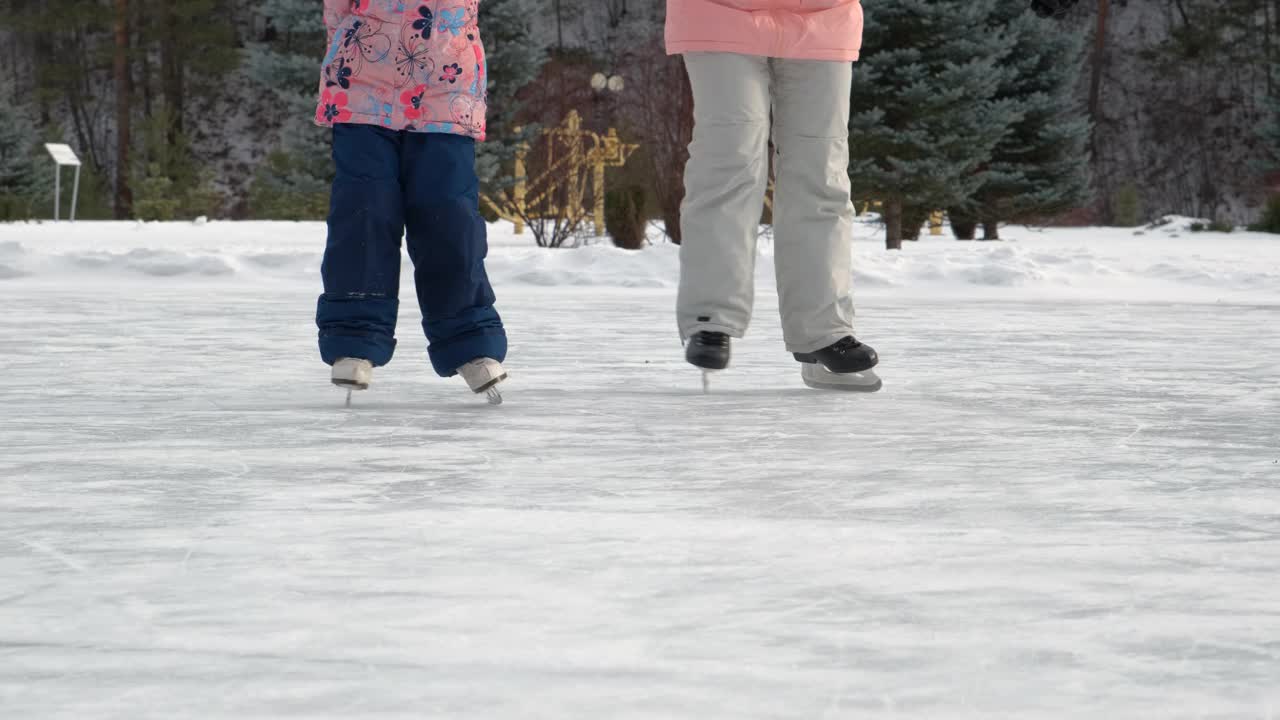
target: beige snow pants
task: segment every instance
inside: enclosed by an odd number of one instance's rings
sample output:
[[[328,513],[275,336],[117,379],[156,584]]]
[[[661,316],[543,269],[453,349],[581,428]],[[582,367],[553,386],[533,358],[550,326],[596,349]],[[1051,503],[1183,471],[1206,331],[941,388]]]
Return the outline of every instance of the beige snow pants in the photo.
[[[695,130],[686,173],[686,196],[682,208],[681,276],[677,314],[682,339],[701,331],[717,331],[741,338],[750,323],[753,308],[756,241],[768,180],[768,144],[771,129],[776,151],[774,217],[776,275],[785,341],[789,352],[811,352],[852,334],[851,261],[852,206],[848,173],[848,135],[852,64],[840,62],[784,60],[727,53],[689,53],[684,56],[694,95]]]

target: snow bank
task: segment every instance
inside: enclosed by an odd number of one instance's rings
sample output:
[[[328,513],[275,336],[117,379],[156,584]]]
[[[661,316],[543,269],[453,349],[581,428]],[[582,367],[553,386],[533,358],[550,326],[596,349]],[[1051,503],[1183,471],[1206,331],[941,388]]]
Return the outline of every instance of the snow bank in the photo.
[[[1253,233],[1190,233],[1193,218],[1170,218],[1161,225],[1137,229],[1094,228],[1068,229],[1004,228],[1005,242],[956,242],[948,236],[909,244],[902,253],[883,250],[879,226],[871,219],[861,221],[856,228],[854,279],[860,294],[941,297],[1084,297],[1106,299],[1194,302],[1233,301],[1280,303],[1280,237]],[[0,224],[0,282],[57,283],[107,281],[112,282],[317,283],[325,232],[321,223],[202,223]],[[499,286],[638,288],[668,289],[676,287],[679,267],[678,247],[661,244],[636,253],[600,244],[571,250],[548,250],[535,247],[531,236],[515,236],[509,224],[491,225],[490,275]],[[773,287],[772,241],[760,242],[759,285]]]

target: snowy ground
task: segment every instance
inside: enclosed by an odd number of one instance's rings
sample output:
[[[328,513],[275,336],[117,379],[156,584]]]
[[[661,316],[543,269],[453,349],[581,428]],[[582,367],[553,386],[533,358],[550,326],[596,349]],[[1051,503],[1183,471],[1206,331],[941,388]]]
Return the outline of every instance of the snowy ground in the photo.
[[[881,350],[886,390],[871,397],[809,392],[781,348],[768,247],[762,257],[758,323],[709,397],[682,362],[671,319],[677,258],[674,249],[539,251],[497,227],[491,267],[513,338],[508,404],[493,410],[427,370],[413,306],[406,302],[399,357],[347,411],[315,355],[312,313],[323,230],[319,225],[0,225],[0,374],[0,718],[700,718],[1280,718],[1280,238],[1258,235],[1191,235],[1172,227],[1151,231],[1009,229],[1002,245],[928,240],[897,256],[882,252],[867,225],[857,246],[860,334]]]

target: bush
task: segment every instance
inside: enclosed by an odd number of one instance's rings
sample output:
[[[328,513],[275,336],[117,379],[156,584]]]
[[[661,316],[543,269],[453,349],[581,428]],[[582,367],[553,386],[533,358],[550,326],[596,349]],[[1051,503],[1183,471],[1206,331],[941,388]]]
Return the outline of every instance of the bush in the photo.
[[[196,184],[190,187],[183,193],[181,205],[181,219],[194,219],[202,216],[207,217],[218,217],[226,204],[226,197],[214,187],[214,176],[211,171],[205,170],[198,173]]]
[[[139,182],[134,196],[133,209],[135,218],[146,221],[171,221],[176,219],[182,202],[173,193],[174,181],[163,173],[159,164],[153,163],[148,166],[148,174]]]
[[[1250,226],[1250,230],[1261,232],[1280,234],[1280,194],[1272,196],[1269,200],[1259,222]]]
[[[114,218],[113,200],[111,183],[88,165],[83,167],[76,215],[77,219],[90,220],[105,220]],[[36,201],[35,211],[38,216],[52,217],[53,203],[52,179],[49,179],[48,191]],[[62,211],[64,219],[68,214],[72,196],[67,177],[70,173],[64,171]]]
[[[172,131],[173,115],[168,109],[162,108],[144,121],[142,131],[144,141],[134,179],[134,217],[149,221],[168,221],[216,215],[224,198],[213,188],[212,172],[200,168],[191,150],[191,144],[185,133]]]
[[[1113,221],[1116,226],[1125,227],[1135,227],[1142,224],[1142,211],[1140,195],[1136,186],[1129,184],[1123,187],[1114,194],[1111,204]]]
[[[33,198],[26,196],[21,196],[9,194],[0,194],[0,222],[21,221],[33,218]]]
[[[1235,228],[1233,224],[1225,221],[1215,220],[1208,223],[1195,222],[1189,226],[1189,230],[1196,233],[1203,232],[1229,233],[1233,232]]]
[[[326,219],[329,210],[330,194],[327,186],[322,186],[321,181],[313,179],[305,163],[282,151],[270,153],[265,163],[259,169],[249,193],[250,214],[254,219],[305,221]]]
[[[605,212],[606,230],[616,247],[625,249],[636,250],[643,248],[646,242],[645,193],[642,187],[631,186],[609,190],[606,195]]]
[[[27,192],[21,193],[0,191],[0,221],[52,220],[54,215],[54,168],[51,162],[46,166],[42,163],[38,170],[36,181]],[[108,183],[104,182],[91,166],[85,165],[81,172],[81,179],[75,216],[79,220],[94,220],[109,219],[113,217]],[[63,220],[69,219],[74,193],[74,168],[63,168],[62,173],[60,214]]]

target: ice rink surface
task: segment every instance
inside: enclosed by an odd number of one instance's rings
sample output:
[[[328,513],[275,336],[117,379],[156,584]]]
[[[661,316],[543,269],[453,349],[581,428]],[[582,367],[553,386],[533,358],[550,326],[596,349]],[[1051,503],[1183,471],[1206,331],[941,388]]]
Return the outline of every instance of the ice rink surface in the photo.
[[[429,372],[406,284],[399,355],[347,411],[314,352],[316,226],[289,226],[301,239],[215,237],[212,225],[183,240],[163,227],[121,238],[87,224],[82,237],[6,225],[0,236],[0,375],[0,718],[737,718],[1280,718],[1280,283],[1280,243],[1258,235],[1195,243],[1182,238],[1033,237],[997,246],[931,241],[893,258],[862,242],[859,335],[880,350],[885,391],[869,396],[808,391],[782,347],[765,253],[757,324],[705,397],[671,327],[675,252],[661,247],[634,256],[598,248],[551,254],[496,240],[492,268],[513,340],[506,405],[495,409]]]

